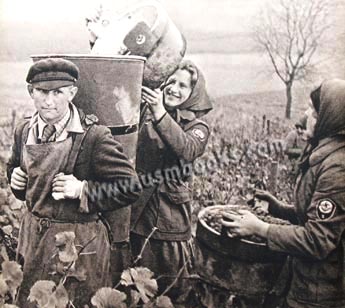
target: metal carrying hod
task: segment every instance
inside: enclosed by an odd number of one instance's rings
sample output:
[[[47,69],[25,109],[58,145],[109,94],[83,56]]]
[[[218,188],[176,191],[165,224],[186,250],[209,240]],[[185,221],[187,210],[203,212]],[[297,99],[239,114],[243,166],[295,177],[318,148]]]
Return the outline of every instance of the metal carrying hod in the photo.
[[[87,114],[95,114],[99,120],[99,123],[110,128],[113,135],[123,146],[125,152],[134,164],[135,159],[138,133],[138,128],[140,113],[141,91],[145,59],[137,56],[113,56],[77,55],[55,54],[47,54],[45,55],[36,55],[32,56],[34,61],[49,58],[63,58],[71,61],[77,65],[80,71],[79,79],[76,84],[78,87],[78,91],[73,101],[76,106],[80,108]]]

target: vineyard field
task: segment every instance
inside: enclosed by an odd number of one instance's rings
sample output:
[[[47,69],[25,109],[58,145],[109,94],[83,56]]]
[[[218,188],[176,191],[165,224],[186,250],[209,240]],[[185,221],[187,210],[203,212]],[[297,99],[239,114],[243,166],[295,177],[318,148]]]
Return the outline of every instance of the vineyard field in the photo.
[[[243,80],[238,80],[230,90],[224,90],[221,84],[217,86],[216,75],[226,76],[231,64],[224,65],[223,70],[219,64],[216,71],[221,74],[215,74],[214,69],[207,65],[212,61],[203,61],[199,55],[194,55],[206,68],[206,76],[210,93],[214,96],[214,110],[207,116],[206,121],[210,124],[211,132],[208,148],[203,158],[207,160],[214,152],[222,152],[226,146],[243,153],[243,145],[246,143],[250,144],[265,143],[277,140],[282,140],[287,133],[293,126],[293,122],[303,111],[307,103],[307,96],[306,89],[302,88],[295,90],[297,110],[293,113],[294,119],[290,121],[283,119],[285,104],[284,92],[272,86],[268,87],[269,91],[237,93],[243,91]],[[1,104],[0,117],[2,123],[12,122],[13,110],[17,120],[32,113],[33,105],[27,92],[25,81],[26,74],[31,62],[0,62],[0,100]],[[253,153],[244,157],[249,161],[241,161],[239,166],[230,165],[221,170],[214,170],[209,174],[195,179],[196,203],[203,203],[204,198],[213,199],[206,202],[216,204],[222,202],[216,198],[219,187],[226,187],[239,178],[245,182],[244,174],[256,172],[261,169],[260,164],[266,164]],[[7,159],[11,142],[11,128],[2,127],[0,132],[3,148],[2,154],[3,160]],[[213,185],[213,193],[206,197],[197,195],[200,187],[204,187],[208,183]],[[227,195],[226,200],[230,201],[230,193],[222,188],[222,194]],[[265,122],[269,121],[272,129],[269,133]],[[282,155],[279,159],[284,168],[286,163]],[[238,192],[231,192],[232,198],[238,196]],[[234,168],[240,170],[239,174],[234,173]],[[217,93],[227,94],[222,96],[215,95]],[[267,178],[268,174],[260,175]],[[268,157],[273,160],[278,157]],[[253,82],[259,83],[259,79]],[[250,167],[252,171],[246,171]]]
[[[283,120],[284,110],[284,91],[271,87],[268,91],[237,93],[234,89],[220,96],[214,95],[214,110],[207,115],[205,119],[209,125],[211,133],[205,154],[199,159],[200,165],[206,166],[204,171],[194,178],[193,227],[195,232],[198,212],[203,208],[211,205],[232,204],[244,204],[253,197],[254,188],[267,188],[281,199],[287,202],[292,202],[292,188],[293,177],[291,173],[292,165],[283,152],[283,139],[293,126],[293,121],[302,111],[305,105],[306,89],[297,89],[296,96],[300,98],[301,103],[295,111],[293,120]],[[14,259],[15,242],[18,232],[20,220],[25,210],[24,204],[13,197],[8,186],[5,171],[12,141],[15,123],[25,115],[32,113],[33,107],[26,90],[25,79],[25,74],[31,62],[20,62],[16,63],[2,62],[0,66],[0,97],[1,101],[0,122],[0,145],[1,149],[0,162],[0,225],[2,232],[0,245],[6,243],[10,248],[8,255],[9,259]],[[220,89],[213,88],[217,85],[215,74],[211,73],[209,82],[211,93],[221,93]],[[158,297],[156,302],[169,299]],[[117,293],[113,288],[108,295]],[[0,254],[1,262],[4,254]],[[7,72],[8,78],[3,76]],[[223,74],[227,73],[224,68]]]

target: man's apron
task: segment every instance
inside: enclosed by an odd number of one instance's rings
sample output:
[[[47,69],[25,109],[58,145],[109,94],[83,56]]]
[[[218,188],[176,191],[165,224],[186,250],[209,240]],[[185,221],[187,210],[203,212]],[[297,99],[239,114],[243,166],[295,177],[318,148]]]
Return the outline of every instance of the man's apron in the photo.
[[[71,231],[75,233],[75,244],[78,251],[85,247],[75,263],[75,270],[67,280],[64,285],[68,291],[70,299],[77,308],[90,303],[90,298],[98,288],[109,285],[109,268],[110,248],[106,228],[98,218],[96,214],[87,214],[78,212],[79,200],[64,199],[55,201],[52,196],[52,183],[54,176],[60,172],[72,174],[75,159],[71,158],[73,142],[71,136],[64,141],[23,146],[23,159],[25,171],[28,175],[26,198],[29,211],[24,217],[20,228],[18,246],[18,251],[24,258],[24,279],[19,294],[19,307],[32,307],[26,301],[31,287],[38,280],[51,280],[58,283],[63,275],[57,270],[58,260],[56,255],[57,251],[55,244],[55,235],[60,232]]]

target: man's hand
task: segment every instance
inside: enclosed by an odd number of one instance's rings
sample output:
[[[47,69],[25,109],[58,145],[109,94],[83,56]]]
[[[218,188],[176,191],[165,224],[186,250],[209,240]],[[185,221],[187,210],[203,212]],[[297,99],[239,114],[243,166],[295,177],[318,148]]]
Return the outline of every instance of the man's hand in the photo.
[[[161,90],[157,89],[153,90],[147,87],[142,86],[142,102],[147,103],[152,113],[155,120],[155,121],[159,121],[164,115],[166,112],[166,110],[163,104],[163,93]]]
[[[13,189],[18,190],[25,190],[27,184],[28,178],[27,174],[19,167],[15,167],[17,168],[14,168],[11,176],[11,183],[10,185]]]
[[[54,194],[58,194],[63,196],[64,199],[75,199],[79,198],[80,195],[82,190],[83,182],[79,180],[71,174],[70,175],[66,175],[63,173],[59,173],[54,177],[52,185],[53,185],[53,189],[52,190]]]

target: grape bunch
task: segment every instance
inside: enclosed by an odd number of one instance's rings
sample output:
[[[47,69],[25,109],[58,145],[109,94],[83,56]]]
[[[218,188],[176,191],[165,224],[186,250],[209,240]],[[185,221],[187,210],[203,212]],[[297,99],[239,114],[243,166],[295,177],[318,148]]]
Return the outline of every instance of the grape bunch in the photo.
[[[5,247],[7,254],[10,260],[12,260],[12,261],[16,259],[16,254],[17,244],[17,239],[7,234],[0,228],[0,247]],[[5,261],[1,259],[3,258],[1,256],[0,259],[2,261]]]
[[[206,224],[220,235],[222,232],[222,225],[221,220],[223,217],[223,213],[229,212],[230,213],[238,212],[240,210],[248,210],[254,214],[260,219],[270,224],[285,225],[291,225],[288,221],[278,218],[272,216],[265,210],[260,207],[250,207],[246,205],[235,205],[237,206],[226,207],[228,206],[214,208],[210,208],[201,218]],[[254,242],[262,242],[262,239],[255,236],[250,236],[252,237],[245,238]]]
[[[222,214],[222,210],[218,209],[213,209],[209,211],[201,218],[209,227],[210,227],[218,233],[220,234],[222,229],[222,225],[221,220],[223,216]]]
[[[254,214],[260,219],[267,223],[271,224],[282,225],[290,225],[290,222],[286,220],[281,219],[270,215],[268,211],[259,206],[253,207],[243,206],[242,209],[246,209],[248,210]]]

